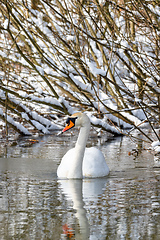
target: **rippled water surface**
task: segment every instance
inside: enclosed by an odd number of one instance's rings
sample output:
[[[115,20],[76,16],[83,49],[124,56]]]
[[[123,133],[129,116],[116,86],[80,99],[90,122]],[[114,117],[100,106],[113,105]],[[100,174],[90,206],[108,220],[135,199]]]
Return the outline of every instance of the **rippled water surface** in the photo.
[[[160,240],[160,163],[158,157],[154,157],[153,154],[146,150],[141,150],[144,146],[139,141],[139,154],[136,156],[127,154],[136,146],[128,137],[116,138],[101,144],[98,139],[90,136],[89,145],[97,145],[103,152],[111,172],[107,178],[97,179],[71,180],[58,180],[56,176],[56,169],[66,151],[73,146],[76,139],[75,136],[65,135],[58,137],[53,134],[52,136],[42,137],[39,142],[30,147],[17,146],[8,148],[1,148],[0,165],[0,239],[26,239],[33,240],[50,239],[54,240],[65,239],[92,239],[96,240],[111,239],[143,239],[145,240],[152,239]]]

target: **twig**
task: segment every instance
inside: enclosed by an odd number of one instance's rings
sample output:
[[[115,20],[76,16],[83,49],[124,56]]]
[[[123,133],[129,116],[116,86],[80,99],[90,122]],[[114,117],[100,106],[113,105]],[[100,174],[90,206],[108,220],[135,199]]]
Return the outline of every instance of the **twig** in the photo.
[[[155,134],[158,140],[160,141],[160,138],[153,127],[146,113],[143,108],[141,103],[140,102],[139,100],[138,103],[146,117],[151,128]]]

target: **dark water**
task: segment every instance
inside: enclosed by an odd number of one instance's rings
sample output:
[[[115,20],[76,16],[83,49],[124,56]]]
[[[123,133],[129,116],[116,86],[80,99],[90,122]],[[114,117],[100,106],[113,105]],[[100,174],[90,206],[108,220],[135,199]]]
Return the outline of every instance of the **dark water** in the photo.
[[[26,239],[33,240],[50,239],[54,240],[65,239],[84,239],[99,240],[108,239],[112,240],[116,239],[142,239],[146,240],[153,239],[160,240],[160,162],[158,157],[154,157],[150,151],[142,150],[144,146],[139,141],[139,152],[138,157],[127,153],[137,146],[127,137],[113,139],[107,142],[98,142],[97,138],[91,137],[88,145],[97,145],[103,152],[106,157],[107,162],[111,172],[107,178],[97,179],[71,180],[58,180],[56,176],[56,169],[66,151],[73,146],[76,137],[67,135],[58,138],[54,135],[41,138],[39,143],[35,144],[31,147],[22,147],[18,146],[1,149],[0,166],[0,239]]]

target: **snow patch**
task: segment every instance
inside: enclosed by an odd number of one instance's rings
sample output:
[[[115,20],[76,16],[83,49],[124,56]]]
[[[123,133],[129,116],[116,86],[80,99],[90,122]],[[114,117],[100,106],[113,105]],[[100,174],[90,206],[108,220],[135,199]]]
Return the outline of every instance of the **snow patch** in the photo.
[[[21,113],[22,118],[28,121],[29,119],[28,114],[24,112]]]
[[[154,143],[153,141],[151,145],[152,147],[155,152],[156,153],[160,153],[160,141],[154,141]]]
[[[105,76],[106,74],[106,70],[102,69],[98,69],[95,65],[95,64],[88,61],[87,64],[88,65],[91,72],[96,78],[98,74],[99,75]]]
[[[43,76],[44,76],[44,69],[41,67],[40,66],[36,66],[37,71]]]
[[[43,125],[38,122],[34,120],[31,120],[32,124],[39,130],[43,132],[45,134],[49,134],[49,133],[48,129],[43,126]]]

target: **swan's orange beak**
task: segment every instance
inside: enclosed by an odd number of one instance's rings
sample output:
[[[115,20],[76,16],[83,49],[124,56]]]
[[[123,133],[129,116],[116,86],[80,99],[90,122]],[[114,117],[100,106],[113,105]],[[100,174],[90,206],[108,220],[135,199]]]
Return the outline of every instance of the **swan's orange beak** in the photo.
[[[66,126],[62,131],[62,133],[74,127],[75,125],[74,121],[73,123],[72,120],[69,120],[69,121]]]

